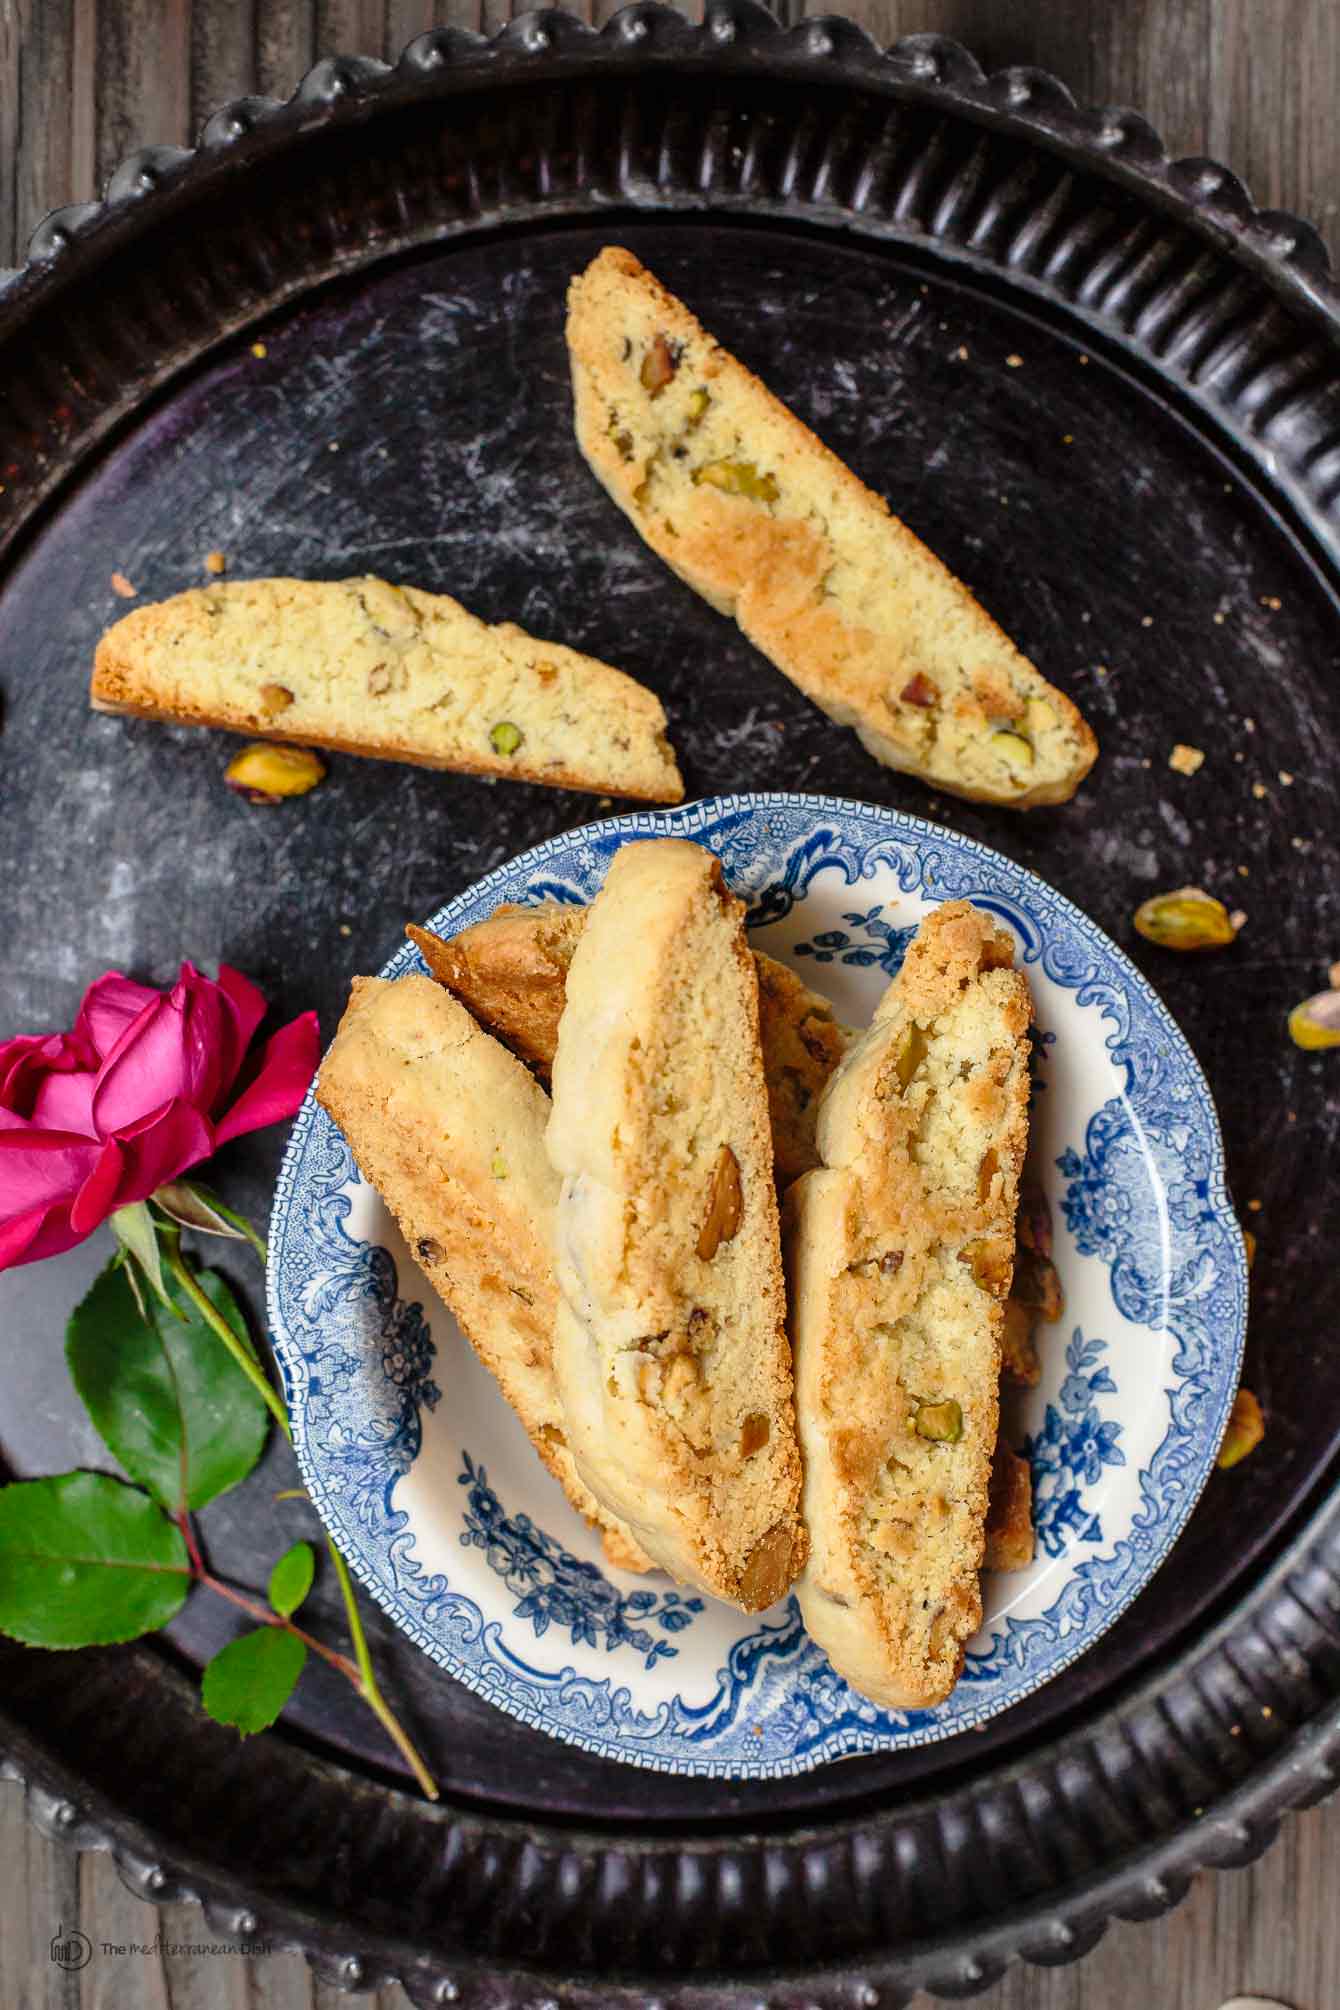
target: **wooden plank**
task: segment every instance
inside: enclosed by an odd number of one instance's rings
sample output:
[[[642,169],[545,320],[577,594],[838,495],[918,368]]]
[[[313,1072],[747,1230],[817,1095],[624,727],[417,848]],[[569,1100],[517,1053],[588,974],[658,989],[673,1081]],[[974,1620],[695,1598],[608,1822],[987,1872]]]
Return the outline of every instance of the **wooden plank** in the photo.
[[[383,58],[386,24],[384,0],[318,0],[316,12],[317,57],[332,55],[365,55]]]
[[[190,96],[191,0],[121,0],[121,4],[99,4],[96,9],[96,172],[100,186],[129,152],[148,144],[186,145],[191,137]]]
[[[211,113],[221,104],[238,97],[255,93],[258,88],[257,35],[257,0],[234,0],[226,7],[192,5],[190,12],[190,129],[193,140]]]
[[[316,0],[256,0],[256,25],[255,32],[257,89],[265,95],[287,100],[316,58]]]
[[[1265,17],[1253,0],[1216,0],[1211,42],[1210,151],[1244,177],[1259,204],[1290,209],[1317,223],[1334,249],[1340,242],[1340,123],[1335,116],[1340,87],[1340,9],[1324,0],[1276,0]]]

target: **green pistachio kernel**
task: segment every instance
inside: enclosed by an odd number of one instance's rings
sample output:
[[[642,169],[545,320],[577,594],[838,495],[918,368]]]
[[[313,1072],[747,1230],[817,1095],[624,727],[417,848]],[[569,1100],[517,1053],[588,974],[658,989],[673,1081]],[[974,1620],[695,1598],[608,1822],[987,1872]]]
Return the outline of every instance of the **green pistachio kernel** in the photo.
[[[760,473],[753,462],[742,460],[722,460],[708,463],[693,471],[692,480],[695,485],[706,484],[723,492],[770,503],[778,499],[780,491],[775,477],[770,473]]]
[[[962,1438],[963,1421],[961,1406],[956,1400],[946,1399],[935,1403],[920,1403],[915,1414],[915,1430],[920,1437],[937,1442],[956,1443]]]
[[[500,756],[509,757],[515,753],[522,744],[523,735],[519,727],[513,721],[501,721],[493,726],[489,735],[491,747]]]

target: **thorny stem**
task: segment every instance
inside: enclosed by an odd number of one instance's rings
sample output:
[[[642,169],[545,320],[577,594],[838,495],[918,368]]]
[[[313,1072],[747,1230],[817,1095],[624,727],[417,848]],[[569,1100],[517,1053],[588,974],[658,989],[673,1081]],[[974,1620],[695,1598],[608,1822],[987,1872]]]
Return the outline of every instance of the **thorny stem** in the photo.
[[[183,1517],[183,1530],[197,1576],[212,1589],[266,1622],[285,1624],[323,1658],[342,1671],[377,1718],[409,1766],[424,1795],[432,1801],[440,1797],[436,1782],[384,1697],[377,1682],[351,1577],[344,1559],[328,1532],[324,1537],[339,1585],[355,1658],[353,1663],[263,1607],[256,1606],[209,1573]],[[224,1345],[262,1397],[290,1444],[292,1436],[287,1411],[256,1361],[206,1295],[181,1254],[179,1237],[164,1238],[167,1266],[194,1307]],[[253,1233],[251,1240],[263,1250],[264,1246]]]

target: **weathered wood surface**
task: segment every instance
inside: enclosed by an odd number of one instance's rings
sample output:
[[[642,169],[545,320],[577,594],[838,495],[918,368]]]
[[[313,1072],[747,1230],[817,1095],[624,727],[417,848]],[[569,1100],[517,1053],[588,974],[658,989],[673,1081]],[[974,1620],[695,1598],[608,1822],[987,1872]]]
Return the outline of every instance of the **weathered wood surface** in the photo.
[[[146,141],[187,142],[216,103],[244,92],[285,95],[319,55],[353,51],[393,57],[413,35],[443,19],[492,29],[509,14],[501,0],[193,0],[0,0],[0,265],[18,262],[30,231],[50,207],[93,196],[123,153]],[[882,40],[930,28],[958,36],[989,66],[1033,62],[1063,77],[1080,100],[1137,105],[1178,153],[1209,153],[1235,167],[1260,201],[1311,216],[1335,246],[1340,188],[1340,6],[1328,0],[1062,0],[851,0],[846,10]],[[977,2001],[987,2010],[1211,2010],[1236,1993],[1275,1996],[1298,2010],[1338,2010],[1340,1995],[1340,1802],[1291,1821],[1268,1858],[1249,1871],[1202,1878],[1177,1914],[1153,1925],[1117,1926],[1084,1963],[1052,1971],[1019,1971]],[[101,1943],[152,1942],[160,1917],[124,1891],[105,1856],[78,1857],[41,1839],[25,1822],[20,1790],[0,1785],[0,2010],[333,2010],[337,2000],[293,1954],[254,1960],[214,1954],[102,1955]],[[78,1926],[99,1950],[82,1973],[66,1974],[48,1959],[52,1935]],[[162,1936],[170,1945],[213,1940],[196,1908],[175,1905],[161,1916]],[[785,19],[832,11],[819,0],[780,0]],[[405,2010],[399,1990],[379,1994],[376,2010]],[[596,0],[593,19],[613,10]]]

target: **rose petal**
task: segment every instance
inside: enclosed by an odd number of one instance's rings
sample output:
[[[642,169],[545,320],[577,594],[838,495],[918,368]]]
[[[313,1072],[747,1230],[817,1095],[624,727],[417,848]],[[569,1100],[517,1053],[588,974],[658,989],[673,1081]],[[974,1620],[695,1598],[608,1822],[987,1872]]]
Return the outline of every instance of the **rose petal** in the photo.
[[[220,1145],[237,1136],[289,1118],[297,1111],[316,1071],[320,1055],[319,1026],[316,1013],[309,1010],[278,1030],[267,1043],[258,1075],[215,1127],[215,1145]]]
[[[154,994],[154,1002],[129,1026],[100,1070],[92,1101],[92,1117],[99,1136],[110,1136],[168,1102],[191,1098],[193,1071],[186,1041],[185,1000],[178,986],[170,995]]]
[[[39,1206],[0,1225],[0,1270],[44,1259],[75,1246],[82,1238],[71,1226],[68,1211],[63,1208],[47,1209]]]
[[[81,1236],[91,1233],[119,1205],[118,1192],[123,1166],[123,1149],[114,1141],[109,1141],[100,1148],[97,1159],[75,1197],[70,1209],[71,1226]]]
[[[96,1164],[100,1149],[96,1141],[65,1132],[40,1132],[27,1124],[11,1122],[0,1127],[0,1220],[7,1220],[36,1206],[71,1202]]]
[[[96,1076],[91,1072],[82,1070],[77,1072],[46,1074],[42,1081],[32,1105],[32,1121],[45,1128],[83,1134],[91,1138],[96,1135],[92,1118],[92,1099]]]
[[[235,1078],[247,1049],[265,1014],[267,1002],[260,990],[242,974],[227,964],[220,963],[218,975],[218,986],[232,1010],[237,1031],[236,1059],[229,1082]]]
[[[136,983],[117,972],[107,972],[90,986],[84,996],[76,1021],[75,1034],[88,1042],[94,1055],[104,1060],[109,1056],[126,1030],[161,994],[154,988]]]
[[[82,1043],[70,1034],[58,1033],[45,1036],[19,1036],[0,1044],[0,1104],[28,1115],[46,1077],[53,1072],[67,1073],[95,1063],[94,1057],[86,1053]]]
[[[211,1155],[215,1145],[212,1128],[200,1112],[184,1101],[174,1102],[152,1125],[131,1139],[120,1140],[123,1162],[114,1200],[117,1208],[145,1199],[159,1186],[176,1178]]]

